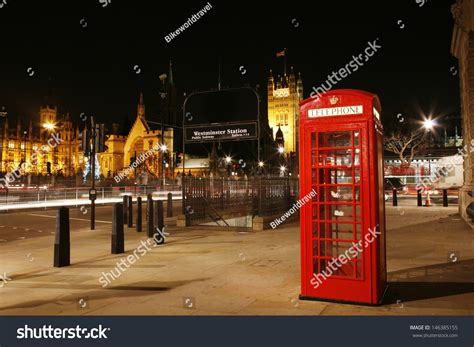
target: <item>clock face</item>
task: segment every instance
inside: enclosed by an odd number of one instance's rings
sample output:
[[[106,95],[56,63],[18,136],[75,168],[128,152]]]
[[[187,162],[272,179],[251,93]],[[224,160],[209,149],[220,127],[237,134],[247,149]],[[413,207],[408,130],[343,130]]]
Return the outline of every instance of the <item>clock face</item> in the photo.
[[[278,89],[274,90],[273,95],[275,98],[279,98],[288,97],[290,95],[289,90],[288,88],[281,88],[283,89]]]

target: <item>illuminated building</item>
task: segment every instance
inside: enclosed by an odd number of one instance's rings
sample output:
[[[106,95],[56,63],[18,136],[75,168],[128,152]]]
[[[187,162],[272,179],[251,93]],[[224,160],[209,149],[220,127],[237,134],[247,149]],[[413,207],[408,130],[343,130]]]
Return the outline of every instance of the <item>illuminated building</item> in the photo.
[[[268,119],[269,125],[272,130],[274,139],[277,139],[277,133],[280,129],[283,135],[284,147],[284,153],[288,154],[292,152],[297,152],[298,144],[299,105],[299,103],[303,98],[303,86],[301,74],[296,77],[292,67],[289,76],[286,73],[286,67],[283,76],[278,75],[275,81],[271,69],[268,84]]]
[[[452,37],[451,52],[459,61],[459,71],[454,66],[450,71],[455,75],[459,74],[461,98],[462,136],[464,140],[464,144],[467,145],[466,150],[459,152],[464,158],[464,172],[463,185],[459,191],[459,212],[462,218],[467,221],[471,221],[474,215],[474,201],[472,197],[472,192],[474,189],[474,166],[471,146],[474,140],[473,131],[474,111],[473,113],[474,97],[473,92],[474,88],[472,67],[474,63],[474,55],[472,54],[474,46],[473,38],[474,26],[474,1],[470,0],[457,0],[452,7],[452,12],[455,24]],[[471,215],[467,214],[470,209]]]
[[[107,151],[99,154],[99,161],[101,169],[101,175],[110,178],[125,170],[132,165],[136,158],[143,156],[146,152],[153,153],[148,158],[130,172],[129,177],[140,177],[145,184],[149,177],[168,177],[172,176],[173,170],[173,160],[174,155],[173,144],[173,129],[164,127],[163,132],[164,138],[162,138],[162,133],[161,126],[151,122],[147,122],[145,115],[145,107],[143,94],[140,94],[136,118],[130,130],[126,136],[118,134],[111,134],[106,142]],[[160,147],[164,150],[155,150]]]
[[[35,119],[31,118],[28,127],[24,129],[19,118],[15,127],[10,127],[8,117],[3,118],[3,129],[1,133],[3,142],[1,161],[1,172],[12,172],[20,168],[23,174],[40,175],[54,175],[71,176],[82,175],[86,164],[84,158],[83,153],[79,148],[80,141],[79,136],[80,130],[78,125],[74,125],[68,113],[58,118],[58,108],[52,98],[48,97],[40,108],[39,117]],[[111,178],[129,167],[134,162],[134,157],[138,157],[153,148],[157,148],[161,145],[162,150],[154,151],[148,158],[129,174],[129,178],[140,177],[153,177],[158,178],[172,176],[174,168],[173,163],[174,154],[173,147],[173,129],[164,127],[162,136],[161,126],[150,125],[145,118],[145,106],[142,93],[140,95],[136,118],[134,123],[125,136],[119,133],[115,124],[106,141],[107,151],[98,155],[101,176]],[[48,140],[55,137],[60,139],[58,146],[48,146]],[[36,152],[36,161],[31,159]]]
[[[10,127],[8,118],[4,119],[2,135],[1,172],[10,172],[16,170],[21,167],[24,173],[35,175],[45,175],[49,174],[69,176],[75,175],[82,164],[82,155],[79,151],[79,143],[78,139],[79,129],[74,127],[68,113],[59,119],[57,106],[54,105],[48,97],[40,108],[38,122],[31,117],[27,128],[23,126],[19,117],[15,127]],[[52,146],[48,146],[48,140],[54,136],[60,136],[61,140],[59,144],[53,148]],[[31,160],[34,153],[36,153],[36,162]]]

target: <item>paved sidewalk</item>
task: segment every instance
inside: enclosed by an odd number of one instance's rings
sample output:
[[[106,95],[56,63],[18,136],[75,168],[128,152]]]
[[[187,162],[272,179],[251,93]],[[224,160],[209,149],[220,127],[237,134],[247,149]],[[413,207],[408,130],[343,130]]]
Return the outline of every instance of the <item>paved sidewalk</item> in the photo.
[[[375,307],[303,301],[298,300],[300,281],[299,256],[299,228],[297,224],[280,226],[277,230],[245,233],[221,228],[170,228],[166,245],[152,249],[141,257],[105,289],[99,282],[100,274],[113,270],[120,259],[130,255],[146,236],[126,228],[126,255],[110,255],[110,224],[100,223],[97,230],[73,229],[71,235],[71,267],[52,268],[54,236],[49,229],[42,237],[0,243],[0,275],[6,274],[10,279],[0,289],[0,315],[474,315],[474,233],[457,215],[456,207],[443,208],[439,207],[424,208],[408,207],[395,208],[387,206],[387,250],[390,287],[385,306]]]

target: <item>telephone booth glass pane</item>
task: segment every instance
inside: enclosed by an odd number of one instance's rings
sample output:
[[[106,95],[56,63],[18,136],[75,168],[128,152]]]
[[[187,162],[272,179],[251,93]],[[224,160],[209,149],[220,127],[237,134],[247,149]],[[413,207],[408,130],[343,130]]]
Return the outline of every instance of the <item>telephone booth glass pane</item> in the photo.
[[[311,135],[312,157],[312,186],[317,192],[318,199],[313,201],[313,273],[319,273],[324,271],[333,273],[331,277],[338,277],[359,279],[363,277],[362,266],[363,258],[361,252],[348,252],[361,238],[362,207],[360,201],[361,186],[360,163],[360,131],[355,129],[350,131],[326,132],[316,132]],[[344,255],[348,260],[334,271],[330,266],[331,260]]]

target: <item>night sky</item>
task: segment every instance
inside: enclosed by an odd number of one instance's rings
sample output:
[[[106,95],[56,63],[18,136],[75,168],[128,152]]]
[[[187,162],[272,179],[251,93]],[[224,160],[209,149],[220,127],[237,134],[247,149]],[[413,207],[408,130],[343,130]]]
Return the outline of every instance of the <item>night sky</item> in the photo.
[[[157,119],[160,81],[158,76],[168,71],[169,60],[173,59],[174,77],[179,93],[206,90],[217,87],[218,61],[222,61],[223,86],[234,87],[259,84],[264,95],[270,67],[277,74],[282,72],[283,59],[274,57],[276,52],[287,48],[288,65],[302,73],[305,98],[309,97],[312,86],[318,86],[326,80],[328,74],[346,65],[354,55],[362,53],[370,41],[377,39],[382,48],[375,56],[356,72],[339,83],[336,88],[362,89],[379,94],[384,109],[383,118],[387,128],[400,120],[399,113],[405,118],[418,118],[423,114],[459,116],[459,81],[456,75],[457,60],[449,54],[454,21],[449,8],[454,1],[430,0],[421,6],[423,0],[381,1],[292,1],[287,3],[258,1],[210,1],[213,9],[169,43],[163,38],[187,21],[190,16],[206,5],[205,1],[182,2],[178,1],[113,0],[105,7],[100,3],[106,0],[52,1],[9,0],[0,10],[1,45],[0,76],[0,107],[5,106],[10,118],[35,116],[47,90],[49,77],[58,99],[61,113],[68,112],[77,120],[81,112],[94,115],[100,120],[121,122],[126,115],[134,120],[139,92],[144,91],[148,119]],[[31,78],[26,71],[30,67],[35,71]],[[265,97],[262,101],[263,112],[267,112]],[[140,75],[135,72],[134,65],[139,65]]]

